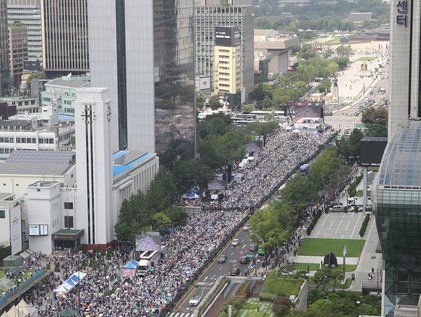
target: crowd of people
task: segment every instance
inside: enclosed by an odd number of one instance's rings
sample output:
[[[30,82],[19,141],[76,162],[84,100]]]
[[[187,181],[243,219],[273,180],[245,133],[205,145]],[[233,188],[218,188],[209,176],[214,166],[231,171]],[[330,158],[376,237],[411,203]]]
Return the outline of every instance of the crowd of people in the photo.
[[[317,151],[319,145],[327,141],[329,134],[293,133],[279,131],[270,137],[266,145],[260,152],[255,154],[254,160],[240,171],[244,177],[242,181],[231,184],[219,208],[196,214],[189,214],[186,226],[176,228],[170,233],[164,236],[162,241],[165,248],[162,257],[153,271],[144,276],[125,277],[121,269],[127,261],[135,258],[132,247],[124,247],[114,250],[110,249],[104,252],[85,252],[74,250],[62,250],[54,252],[48,263],[55,272],[25,296],[25,300],[37,308],[40,316],[56,316],[58,312],[68,307],[80,309],[84,316],[98,317],[125,316],[163,316],[222,244],[244,220],[250,209],[257,207],[298,165],[312,157]],[[87,273],[86,277],[77,285],[75,290],[61,296],[52,291],[77,270]],[[295,236],[289,241],[278,252],[288,252],[291,245],[295,245],[301,240],[301,236]]]
[[[233,172],[243,173],[243,179],[229,184],[227,189],[224,194],[224,199],[222,203],[222,208],[226,210],[239,208],[241,209],[258,207],[282,182],[286,180],[292,171],[302,163],[308,161],[317,152],[319,145],[325,143],[331,134],[327,133],[322,134],[316,133],[295,133],[280,131],[272,136],[262,150],[254,154],[253,160],[243,167],[237,167]]]

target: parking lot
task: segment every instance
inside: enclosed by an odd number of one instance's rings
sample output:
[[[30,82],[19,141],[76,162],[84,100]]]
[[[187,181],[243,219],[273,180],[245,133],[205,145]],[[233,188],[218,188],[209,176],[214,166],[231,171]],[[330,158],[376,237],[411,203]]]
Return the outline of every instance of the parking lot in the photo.
[[[311,238],[327,238],[350,239],[360,239],[359,232],[360,228],[365,216],[365,213],[361,212],[356,213],[352,212],[331,212],[327,214],[323,212],[323,214],[317,223],[311,234]]]

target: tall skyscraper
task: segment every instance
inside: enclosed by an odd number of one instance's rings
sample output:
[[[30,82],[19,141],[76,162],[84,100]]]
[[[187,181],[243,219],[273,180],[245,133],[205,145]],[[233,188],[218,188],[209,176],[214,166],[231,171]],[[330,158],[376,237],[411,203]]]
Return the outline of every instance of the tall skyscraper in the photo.
[[[47,77],[56,77],[70,73],[77,74],[89,72],[88,24],[87,0],[41,0],[42,43],[43,65]]]
[[[248,95],[254,86],[254,28],[253,5],[245,5],[249,1],[221,0],[197,0],[195,19],[196,48],[196,68],[197,76],[204,78],[208,77],[211,78],[214,71],[214,55],[215,33],[215,27],[229,27],[234,26],[239,27],[243,59],[243,99],[248,98]]]
[[[89,37],[91,78],[93,85],[110,88],[111,105],[116,105],[114,111],[117,115],[111,125],[113,129],[112,138],[113,150],[128,148],[132,150],[153,152],[157,150],[164,151],[172,141],[179,139],[191,139],[194,133],[194,83],[193,34],[193,0],[147,0],[143,1],[133,0],[89,0]]]
[[[420,70],[420,50],[421,2],[413,0],[403,1],[392,1],[391,6],[390,79],[389,138],[375,185],[373,189],[377,228],[382,248],[384,269],[382,305],[382,316],[393,316],[394,312],[400,309],[397,305],[418,305],[421,292],[421,140],[421,121]]]
[[[406,125],[409,119],[417,120],[421,119],[421,84],[420,50],[421,40],[420,36],[421,28],[421,2],[413,0],[403,1],[392,1],[391,6],[390,71],[390,101],[391,105],[389,113],[389,137],[391,137],[398,126],[402,127]]]
[[[15,22],[20,22],[27,27],[28,47],[28,61],[42,61],[42,46],[41,23],[41,19],[40,0],[7,0],[7,19],[9,24],[13,24]]]
[[[28,46],[27,27],[19,22],[15,22],[8,26],[9,57],[10,71],[11,81],[15,87],[19,87],[21,80],[21,75],[23,74],[24,66],[24,62],[28,60]]]
[[[7,0],[0,0],[0,95],[4,94],[5,90],[7,90],[9,86],[9,82],[10,80],[9,75],[8,48],[8,36],[7,13]]]

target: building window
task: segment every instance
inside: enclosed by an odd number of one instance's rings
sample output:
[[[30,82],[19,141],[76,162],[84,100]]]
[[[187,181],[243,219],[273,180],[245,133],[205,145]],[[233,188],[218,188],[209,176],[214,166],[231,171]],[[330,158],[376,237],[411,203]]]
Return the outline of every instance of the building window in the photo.
[[[68,210],[69,209],[73,209],[73,202],[64,202],[64,209]]]
[[[0,210],[0,219],[4,219],[6,217],[5,214],[5,210]]]
[[[73,216],[64,216],[64,220],[65,228],[72,228],[74,227],[73,222]]]

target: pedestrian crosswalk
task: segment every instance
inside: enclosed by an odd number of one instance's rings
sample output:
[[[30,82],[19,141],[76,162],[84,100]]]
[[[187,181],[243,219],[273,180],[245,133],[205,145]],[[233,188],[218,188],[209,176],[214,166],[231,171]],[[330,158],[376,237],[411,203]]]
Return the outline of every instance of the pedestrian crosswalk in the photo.
[[[167,317],[189,317],[193,315],[190,313],[175,312],[171,312],[168,316],[167,314]]]

